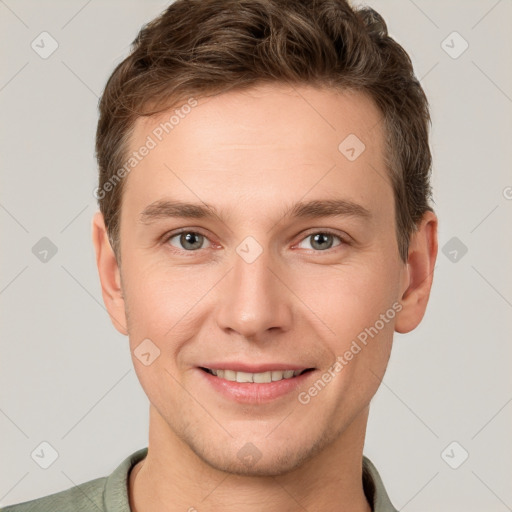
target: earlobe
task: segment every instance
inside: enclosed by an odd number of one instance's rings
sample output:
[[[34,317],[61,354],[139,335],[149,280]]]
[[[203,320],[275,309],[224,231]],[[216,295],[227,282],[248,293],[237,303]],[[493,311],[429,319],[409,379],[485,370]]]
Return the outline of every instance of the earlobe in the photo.
[[[396,317],[395,330],[400,333],[410,332],[420,323],[425,313],[433,280],[433,274],[438,248],[437,231],[438,223],[436,215],[432,211],[427,211],[418,225],[417,231],[411,235],[409,246],[408,260],[403,270],[403,286],[401,292],[401,299],[402,309]]]
[[[94,214],[92,222],[92,238],[96,256],[96,261],[101,285],[103,300],[113,324],[116,329],[123,335],[127,335],[125,304],[121,285],[120,270],[109,240],[102,213],[99,211]]]

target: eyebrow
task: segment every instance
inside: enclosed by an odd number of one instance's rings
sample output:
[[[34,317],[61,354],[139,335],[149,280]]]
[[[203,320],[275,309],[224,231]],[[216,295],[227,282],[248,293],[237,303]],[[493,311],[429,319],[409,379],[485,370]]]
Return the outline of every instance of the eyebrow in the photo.
[[[282,217],[301,218],[311,219],[325,217],[343,217],[348,216],[357,217],[368,220],[372,217],[371,212],[361,205],[351,201],[343,199],[333,199],[329,200],[313,200],[306,202],[299,202],[286,209]],[[145,224],[149,224],[157,220],[165,218],[182,218],[205,219],[215,219],[223,223],[221,216],[214,207],[205,203],[201,204],[185,202],[176,200],[158,200],[147,206],[140,214],[140,221]]]

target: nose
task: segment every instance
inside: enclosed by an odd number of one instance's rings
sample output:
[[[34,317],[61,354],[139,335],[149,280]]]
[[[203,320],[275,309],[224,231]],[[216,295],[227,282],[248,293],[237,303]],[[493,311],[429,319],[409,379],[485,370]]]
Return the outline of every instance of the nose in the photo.
[[[290,330],[292,323],[292,294],[287,288],[283,268],[272,257],[268,250],[264,250],[254,261],[250,262],[235,252],[233,256],[233,267],[226,277],[219,292],[220,306],[217,310],[217,322],[220,328],[228,332],[238,334],[253,341],[265,339],[271,330],[275,332]]]

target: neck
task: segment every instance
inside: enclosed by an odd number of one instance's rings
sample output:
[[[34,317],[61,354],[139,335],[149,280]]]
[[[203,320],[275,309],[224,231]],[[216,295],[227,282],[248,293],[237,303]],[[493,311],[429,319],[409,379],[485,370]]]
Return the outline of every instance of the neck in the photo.
[[[263,505],[268,512],[294,512],[301,509],[311,512],[321,511],[352,512],[372,512],[363,491],[362,478],[362,454],[369,409],[364,409],[335,441],[294,470],[278,476],[249,476],[227,473],[212,467],[197,456],[181,439],[177,438],[156,410],[150,406],[150,431],[147,457],[132,469],[129,479],[129,499],[132,512],[211,512],[221,510],[225,512],[260,512]]]

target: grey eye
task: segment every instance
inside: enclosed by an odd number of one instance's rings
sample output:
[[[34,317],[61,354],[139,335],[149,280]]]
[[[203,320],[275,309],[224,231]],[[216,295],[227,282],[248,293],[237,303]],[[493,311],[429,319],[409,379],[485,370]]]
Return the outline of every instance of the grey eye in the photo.
[[[201,249],[206,237],[199,233],[190,231],[184,231],[186,232],[179,233],[170,237],[168,241],[173,247],[177,247],[179,249],[184,249],[188,251],[193,251],[199,249]],[[179,245],[175,245],[172,240],[177,238]]]
[[[324,232],[319,232],[307,236],[301,243],[307,240],[311,240],[310,246],[314,249],[320,251],[330,249],[333,245],[333,239],[337,239],[341,241],[341,238],[338,236],[330,233]]]

